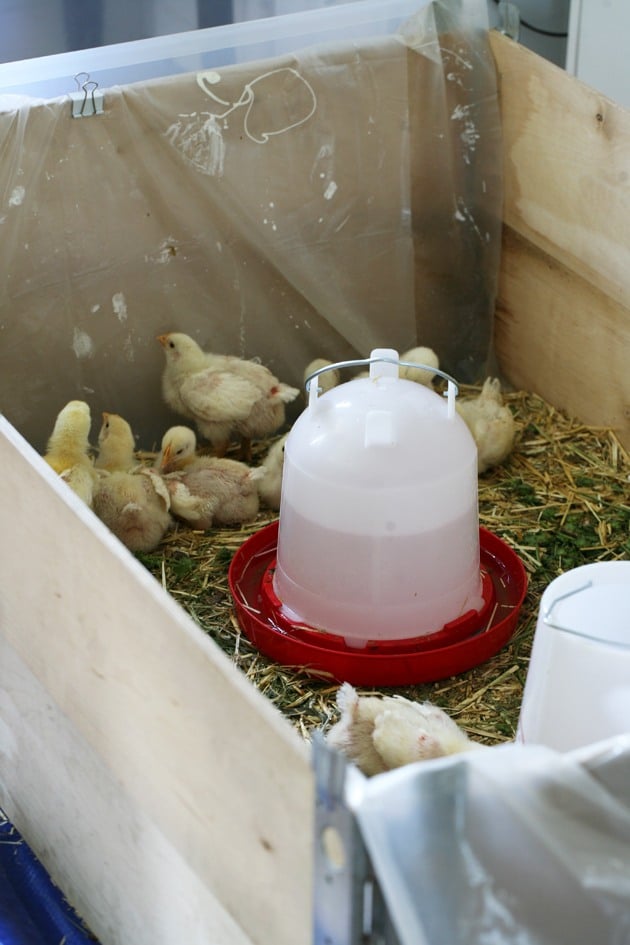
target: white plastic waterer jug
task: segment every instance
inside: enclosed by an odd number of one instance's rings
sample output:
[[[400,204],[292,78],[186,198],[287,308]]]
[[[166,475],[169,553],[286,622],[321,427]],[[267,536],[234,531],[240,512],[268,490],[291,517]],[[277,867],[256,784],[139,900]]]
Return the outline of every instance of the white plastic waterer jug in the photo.
[[[285,616],[292,622],[342,636],[348,645],[363,647],[368,641],[400,640],[429,634],[482,605],[477,484],[477,449],[468,428],[455,409],[456,384],[450,378],[447,398],[416,382],[400,378],[398,353],[391,349],[372,350],[369,377],[351,380],[318,396],[316,378],[310,384],[308,406],[294,424],[285,443],[276,568],[272,584]]]

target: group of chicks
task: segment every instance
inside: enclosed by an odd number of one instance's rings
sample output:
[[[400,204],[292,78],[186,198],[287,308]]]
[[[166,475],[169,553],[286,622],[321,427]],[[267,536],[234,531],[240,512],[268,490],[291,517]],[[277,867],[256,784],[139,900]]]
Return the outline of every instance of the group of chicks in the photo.
[[[465,422],[477,446],[478,472],[482,473],[504,461],[513,449],[516,432],[514,417],[508,405],[504,402],[500,380],[489,376],[485,381],[479,395],[456,401],[456,410]],[[439,364],[439,358],[430,347],[416,347],[404,352],[400,357],[399,377],[428,387],[432,386]],[[305,379],[319,371],[316,378],[319,387],[325,392],[340,383],[340,374],[329,361],[319,358],[310,363],[303,374]],[[362,370],[356,377],[366,377],[368,372]]]
[[[86,401],[72,400],[57,415],[43,458],[131,551],[152,551],[178,519],[199,530],[251,521],[258,513],[261,502],[274,510],[279,508],[283,444],[273,445],[261,465],[253,467],[243,460],[251,460],[251,441],[274,434],[286,421],[285,407],[300,391],[280,382],[267,368],[257,362],[203,352],[193,339],[182,333],[171,333],[159,336],[166,362],[162,379],[162,394],[167,405],[187,419],[193,420],[200,434],[212,445],[213,455],[201,455],[197,450],[197,434],[191,427],[180,425],[170,427],[163,436],[160,450],[151,466],[138,460],[135,437],[129,423],[121,415],[104,412],[96,452],[90,443],[91,411]],[[235,435],[241,439],[241,459],[230,459],[224,454]]]
[[[286,423],[285,407],[299,395],[299,390],[283,383],[259,362],[206,352],[187,334],[174,332],[158,336],[165,355],[161,394],[166,404],[195,427],[180,425],[168,428],[150,465],[139,460],[134,435],[129,423],[119,414],[103,412],[96,450],[89,441],[92,421],[89,404],[80,400],[69,401],[58,415],[43,458],[131,551],[151,551],[178,520],[200,530],[254,520],[261,504],[279,510],[286,434],[276,438],[259,466],[251,466],[251,441],[274,436]],[[367,776],[376,774],[413,762],[478,748],[443,710],[429,703],[413,702],[400,696],[359,695],[349,683],[342,684],[336,697],[340,716],[326,738]],[[479,473],[503,461],[512,449],[516,431],[512,413],[504,403],[498,378],[487,378],[478,396],[457,402],[457,409],[477,444]],[[430,348],[414,348],[401,354],[400,377],[431,387],[439,367],[438,358]],[[304,380],[318,372],[315,379],[323,393],[341,382],[339,370],[329,362],[319,358],[305,367]],[[241,441],[240,459],[230,459],[224,455],[234,438]],[[212,455],[201,454],[197,449],[197,435],[211,445]]]
[[[92,420],[89,406],[85,401],[73,400],[66,404],[58,415],[43,458],[131,551],[149,551],[155,548],[178,519],[198,529],[249,521],[256,517],[261,502],[258,488],[266,471],[229,458],[197,455],[194,430],[184,426],[172,426],[164,435],[161,449],[151,466],[137,459],[135,438],[129,423],[120,415],[104,412],[98,436],[98,448],[94,457],[89,438]]]
[[[286,407],[301,391],[282,382],[260,362],[204,351],[192,337],[178,331],[158,336],[166,358],[162,376],[162,394],[165,404],[193,425],[171,427],[164,433],[160,450],[152,465],[138,461],[135,436],[128,422],[118,414],[104,412],[95,455],[89,439],[92,420],[88,403],[73,399],[59,412],[44,455],[46,461],[85,502],[131,551],[152,551],[177,520],[199,530],[253,521],[262,505],[277,511],[280,503],[286,432],[273,442],[259,466],[251,466],[252,441],[273,437],[286,424]],[[457,408],[477,443],[480,472],[502,461],[513,447],[514,422],[510,409],[503,402],[499,380],[488,377],[479,396],[458,403]],[[430,348],[413,348],[401,355],[401,361],[426,365],[421,368],[400,365],[400,377],[430,386],[440,365],[437,357]],[[323,392],[340,383],[339,371],[332,367],[315,377]],[[331,363],[318,358],[305,368],[304,379]],[[240,459],[226,458],[225,452],[235,439],[240,441]],[[201,454],[197,449],[197,436],[210,444],[212,455]]]

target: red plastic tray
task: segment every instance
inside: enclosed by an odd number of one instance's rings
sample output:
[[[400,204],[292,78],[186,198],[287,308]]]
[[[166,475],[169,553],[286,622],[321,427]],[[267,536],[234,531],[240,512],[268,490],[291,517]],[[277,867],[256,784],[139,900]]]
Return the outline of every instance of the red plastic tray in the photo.
[[[365,686],[401,686],[434,681],[458,674],[484,662],[500,650],[512,635],[527,589],[527,576],[521,560],[505,542],[484,528],[480,528],[480,560],[486,604],[473,622],[465,615],[433,635],[413,639],[371,643],[361,649],[347,646],[340,636],[292,626],[274,614],[270,578],[276,561],[278,525],[276,520],[247,539],[233,557],[228,574],[229,585],[241,629],[259,651],[281,665],[292,666],[314,677]]]

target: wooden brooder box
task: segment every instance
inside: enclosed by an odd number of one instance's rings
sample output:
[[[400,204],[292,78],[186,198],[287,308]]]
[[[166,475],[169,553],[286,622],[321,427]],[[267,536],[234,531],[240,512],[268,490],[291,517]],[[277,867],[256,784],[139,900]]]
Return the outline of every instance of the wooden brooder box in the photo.
[[[35,451],[6,420],[0,419],[0,454],[3,471],[0,627],[0,802],[104,945],[219,942],[234,945],[308,945],[312,932],[313,781],[308,748],[277,711],[255,690],[144,569],[40,461]],[[630,444],[630,314],[630,227],[629,223],[630,115],[544,60],[496,33],[490,40],[499,73],[503,131],[505,190],[503,245],[495,326],[495,347],[500,369],[515,387],[534,391],[587,423],[613,426],[626,446]]]

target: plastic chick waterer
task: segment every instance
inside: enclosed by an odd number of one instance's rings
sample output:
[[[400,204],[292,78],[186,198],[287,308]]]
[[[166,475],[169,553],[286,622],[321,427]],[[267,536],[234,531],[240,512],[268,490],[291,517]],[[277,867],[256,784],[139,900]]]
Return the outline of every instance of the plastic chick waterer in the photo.
[[[614,736],[630,733],[630,560],[595,562],[572,569],[555,578],[542,594],[517,731],[517,741],[529,744],[542,744],[559,751],[578,749]]]
[[[476,447],[469,430],[454,408],[455,391],[445,398],[421,384],[400,378],[397,352],[379,348],[371,356],[392,361],[372,360],[368,377],[347,382],[319,396],[316,378],[310,385],[308,407],[297,420],[285,444],[280,519],[274,590],[289,619],[341,636],[349,646],[364,646],[369,641],[403,639],[436,632],[469,610],[479,610],[483,603],[481,594]]]
[[[317,379],[323,368],[308,379],[308,405],[293,425],[285,441],[279,519],[252,535],[233,557],[228,577],[237,615],[245,634],[263,653],[282,664],[299,666],[310,674],[363,685],[404,685],[444,678],[485,661],[510,637],[528,585],[522,562],[506,544],[479,525],[477,451],[473,436],[455,408],[457,385],[445,372],[425,367],[448,382],[446,393],[399,376],[399,354],[393,349],[375,349],[365,361],[337,363],[329,369],[369,364],[369,373],[320,393]]]

